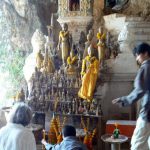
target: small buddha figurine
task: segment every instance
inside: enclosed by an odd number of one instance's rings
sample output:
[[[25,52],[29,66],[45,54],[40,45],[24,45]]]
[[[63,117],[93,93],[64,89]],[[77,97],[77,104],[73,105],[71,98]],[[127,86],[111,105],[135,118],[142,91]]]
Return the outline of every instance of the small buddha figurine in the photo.
[[[83,113],[84,111],[84,109],[82,105],[82,102],[80,100],[78,111],[79,113]]]
[[[25,101],[25,94],[23,88],[20,88],[22,89],[18,92],[17,93],[15,97],[15,101],[18,102]]]
[[[47,46],[48,48],[48,41],[45,45],[45,56],[43,62],[43,71],[47,73],[47,74],[54,73],[55,69],[54,63],[51,57],[52,56],[49,56],[48,50]]]
[[[116,139],[119,138],[120,130],[118,129],[118,125],[119,124],[115,123],[115,128],[113,132],[112,138]]]
[[[98,50],[98,57],[101,65],[103,65],[103,63],[105,56],[105,45],[106,35],[107,34],[103,33],[103,27],[101,27],[100,26],[99,31],[97,34],[98,44],[97,42]]]
[[[40,49],[36,56],[36,67],[40,70],[43,66],[43,62],[44,58],[41,52],[41,51]]]
[[[72,11],[76,11],[76,3],[73,3],[72,6]]]
[[[55,68],[54,65],[54,64],[51,58],[49,56],[48,59],[47,64],[45,64],[44,69],[46,73],[53,73]]]
[[[77,53],[76,47],[74,44],[73,47],[71,51],[70,50],[70,55],[67,59],[67,73],[72,73],[76,72],[78,58]]]

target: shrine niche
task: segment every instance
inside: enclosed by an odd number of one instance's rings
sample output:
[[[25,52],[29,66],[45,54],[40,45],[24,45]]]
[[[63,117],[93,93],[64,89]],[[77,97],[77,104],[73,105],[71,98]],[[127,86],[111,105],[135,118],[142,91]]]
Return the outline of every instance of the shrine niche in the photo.
[[[70,0],[69,3],[69,10],[72,11],[79,11],[80,9],[80,0]]]
[[[115,11],[119,11],[125,8],[126,8],[127,4],[128,6],[129,0],[106,0],[105,3],[105,8],[110,8]]]
[[[92,9],[92,5],[93,1],[89,0],[59,0],[58,3],[58,12],[59,16],[57,21],[59,22],[61,26],[65,23],[69,24],[68,25],[68,29],[71,33],[75,44],[79,41],[81,32],[84,32],[86,34],[87,30],[86,32],[87,27],[91,22],[93,18],[92,16],[93,14]]]

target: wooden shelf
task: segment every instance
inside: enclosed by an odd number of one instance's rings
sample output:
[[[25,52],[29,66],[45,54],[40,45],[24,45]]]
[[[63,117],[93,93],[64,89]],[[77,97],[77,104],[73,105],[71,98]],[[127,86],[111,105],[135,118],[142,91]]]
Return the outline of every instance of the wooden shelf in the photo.
[[[65,114],[55,113],[55,115],[59,115],[64,116],[71,117],[75,116],[73,117],[79,117],[77,116],[83,117],[81,116],[86,117],[97,118],[101,118],[102,116],[93,115],[81,114]]]

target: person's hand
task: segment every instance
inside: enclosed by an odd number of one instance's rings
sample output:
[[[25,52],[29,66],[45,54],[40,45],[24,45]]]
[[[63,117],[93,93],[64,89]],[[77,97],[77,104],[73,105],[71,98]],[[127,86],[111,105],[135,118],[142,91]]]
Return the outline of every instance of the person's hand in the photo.
[[[46,145],[47,143],[43,138],[41,142],[43,145]]]
[[[122,102],[120,98],[115,98],[117,99],[112,100],[112,104],[115,104],[120,106],[121,108],[122,106]]]

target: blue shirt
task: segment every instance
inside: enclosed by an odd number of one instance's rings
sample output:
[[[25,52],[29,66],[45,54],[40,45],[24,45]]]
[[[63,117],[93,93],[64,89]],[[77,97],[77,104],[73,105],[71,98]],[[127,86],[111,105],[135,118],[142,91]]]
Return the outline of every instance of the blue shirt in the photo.
[[[86,146],[84,145],[79,141],[78,141],[76,137],[72,136],[70,136],[63,138],[63,141],[59,144],[54,145],[50,144],[46,144],[46,146],[45,144],[46,150],[87,150]]]
[[[138,72],[134,82],[134,90],[127,96],[121,97],[120,99],[122,103],[122,106],[126,106],[130,105],[135,102],[139,100],[141,98],[143,98],[141,104],[141,108],[139,116],[143,118],[146,122],[150,122],[150,60],[147,60],[143,62]]]

